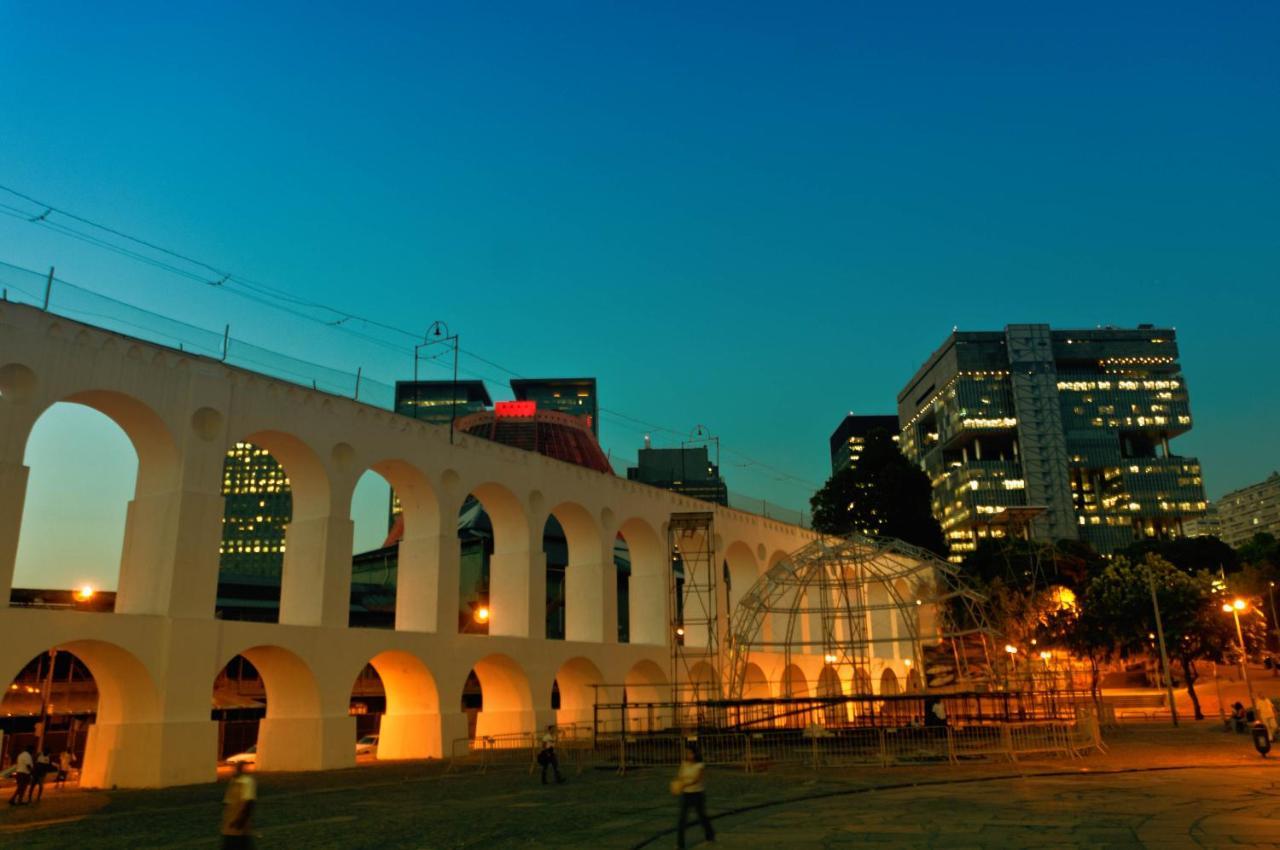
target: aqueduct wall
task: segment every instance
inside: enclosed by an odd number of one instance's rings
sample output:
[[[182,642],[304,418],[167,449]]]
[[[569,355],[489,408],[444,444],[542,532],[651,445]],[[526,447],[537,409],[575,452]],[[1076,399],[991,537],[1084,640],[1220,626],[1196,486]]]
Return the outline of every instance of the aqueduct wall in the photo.
[[[325,769],[353,764],[354,719],[347,715],[352,684],[365,663],[374,663],[388,694],[379,757],[438,757],[468,732],[460,695],[469,670],[476,670],[486,697],[478,732],[533,731],[551,723],[590,717],[590,683],[627,683],[636,693],[660,693],[669,666],[666,523],[671,513],[714,509],[718,555],[729,563],[739,595],[753,577],[813,539],[809,531],[463,435],[450,445],[447,429],[21,306],[0,302],[0,595],[10,594],[28,474],[23,452],[37,417],[58,401],[84,404],[105,413],[128,435],[139,457],[136,492],[128,507],[115,613],[0,608],[0,681],[10,681],[33,656],[56,646],[84,659],[99,685],[100,703],[82,773],[85,786],[159,786],[214,779],[217,724],[210,719],[212,682],[227,661],[242,653],[261,671],[267,688],[267,712],[259,734],[259,769]],[[294,514],[287,531],[279,624],[215,620],[223,460],[230,445],[242,439],[263,446],[282,463],[292,482]],[[406,514],[393,630],[348,628],[352,541],[351,500],[356,481],[370,468],[385,477],[400,495]],[[458,510],[469,493],[483,502],[495,528],[490,583],[490,635],[458,634],[459,576]],[[566,640],[545,640],[543,526],[554,512],[568,537]],[[617,644],[613,540],[621,533],[631,552],[630,644]],[[819,680],[823,661],[815,657],[808,670],[764,670],[769,681]],[[551,681],[558,680],[562,695],[560,715],[551,709]]]

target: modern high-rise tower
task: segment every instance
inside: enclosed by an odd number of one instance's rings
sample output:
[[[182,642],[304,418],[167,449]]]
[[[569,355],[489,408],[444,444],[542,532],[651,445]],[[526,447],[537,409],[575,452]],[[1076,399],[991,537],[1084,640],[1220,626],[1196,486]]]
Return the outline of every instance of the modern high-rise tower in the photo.
[[[1031,535],[1041,539],[1083,539],[1105,554],[1139,539],[1182,536],[1184,521],[1202,515],[1206,506],[1199,460],[1174,454],[1169,441],[1192,428],[1192,419],[1173,329],[1142,325],[1135,329],[1051,330],[1048,325],[1010,325],[1002,332],[953,332],[897,396],[901,447],[932,479],[934,509],[956,558],[974,549],[981,538],[1003,536],[1026,517]]]

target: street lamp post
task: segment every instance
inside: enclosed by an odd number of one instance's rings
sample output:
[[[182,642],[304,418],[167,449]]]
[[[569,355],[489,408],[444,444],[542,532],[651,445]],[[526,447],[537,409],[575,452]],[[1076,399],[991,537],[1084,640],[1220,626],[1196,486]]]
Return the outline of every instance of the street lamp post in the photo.
[[[448,326],[445,322],[437,320],[429,326],[424,337],[424,342],[414,346],[414,367],[413,371],[415,387],[419,379],[419,362],[421,350],[439,344],[450,346],[453,353],[453,372],[451,392],[451,409],[449,438],[451,445],[454,441],[454,428],[457,416],[457,395],[459,340],[458,335],[450,333]]]
[[[1247,606],[1244,600],[1238,598],[1229,603],[1224,603],[1222,607],[1224,612],[1230,612],[1234,619],[1241,656],[1241,666],[1242,674],[1247,690],[1251,705],[1256,711],[1256,701],[1248,672],[1247,655],[1239,615],[1240,611],[1244,610]]]
[[[1280,651],[1280,620],[1277,620],[1274,593],[1276,582],[1270,580],[1268,589],[1271,614],[1272,614],[1271,623],[1271,627],[1272,634],[1277,640],[1277,651]],[[1277,669],[1273,666],[1273,672]]]
[[[1176,728],[1179,724],[1172,684],[1172,680],[1162,623],[1157,596],[1153,570],[1148,566],[1147,572],[1150,592],[1154,613],[1163,670],[1163,676],[1170,708],[1172,723]]]

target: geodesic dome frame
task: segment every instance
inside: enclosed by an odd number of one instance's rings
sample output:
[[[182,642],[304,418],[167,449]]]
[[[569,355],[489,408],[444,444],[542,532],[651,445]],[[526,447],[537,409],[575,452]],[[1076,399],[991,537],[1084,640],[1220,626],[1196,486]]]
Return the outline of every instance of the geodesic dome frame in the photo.
[[[729,698],[742,699],[752,652],[782,653],[786,667],[798,656],[821,656],[824,664],[836,668],[857,694],[861,685],[869,692],[871,660],[893,656],[894,645],[907,648],[915,664],[945,655],[954,666],[954,686],[971,686],[991,676],[991,634],[983,608],[983,597],[968,587],[952,564],[921,548],[895,540],[854,536],[820,538],[767,570],[737,602],[729,624]],[[877,634],[872,621],[886,622],[885,615],[899,624],[894,634]],[[876,652],[877,646],[887,647],[888,652]],[[922,669],[927,684],[930,670]]]

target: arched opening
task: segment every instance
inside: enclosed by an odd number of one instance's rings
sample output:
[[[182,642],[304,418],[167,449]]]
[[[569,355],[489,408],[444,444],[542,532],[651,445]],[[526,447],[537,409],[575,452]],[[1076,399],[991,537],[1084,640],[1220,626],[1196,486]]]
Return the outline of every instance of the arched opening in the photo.
[[[724,558],[724,574],[726,585],[727,610],[732,614],[739,600],[749,591],[759,576],[759,565],[749,546],[741,541],[734,541],[726,550]]]
[[[353,713],[357,721],[356,758],[375,757],[380,760],[439,758],[443,755],[438,691],[434,678],[425,664],[412,653],[390,650],[374,656],[357,677],[352,698]],[[364,712],[356,708],[361,701],[369,706]],[[362,716],[374,715],[362,723]],[[362,697],[362,686],[368,695]]]
[[[652,527],[642,520],[633,518],[622,524],[618,535],[624,540],[629,559],[626,601],[628,613],[627,620],[629,641],[636,644],[665,645],[669,636],[670,622],[668,611],[668,572],[671,568],[666,556],[665,547]],[[622,600],[621,595],[618,602],[621,608]]]
[[[555,681],[558,686],[559,702],[557,708],[556,721],[561,737],[590,737],[595,712],[596,686],[604,683],[604,677],[594,663],[585,658],[578,657],[566,661],[558,670]]]
[[[823,666],[819,674],[816,690],[817,697],[838,697],[843,695],[842,687],[839,675],[834,666],[828,664]],[[847,721],[847,711],[844,704],[830,703],[823,705],[821,712],[823,725],[828,726],[841,725]]]
[[[923,690],[921,676],[918,670],[914,667],[908,670],[907,679],[907,693],[918,693]]]
[[[667,728],[670,724],[669,709],[661,704],[670,702],[669,682],[662,668],[653,661],[643,660],[634,665],[626,674],[624,700],[629,706],[625,714],[627,731],[652,732]]]
[[[529,526],[525,512],[518,499],[505,487],[490,482],[475,488],[460,508],[458,520],[460,586],[458,620],[460,633],[533,636],[531,596],[537,584],[529,574]],[[539,587],[535,595],[540,598],[543,592]]]
[[[324,467],[316,453],[298,438],[279,431],[260,431],[232,444],[224,461],[222,489],[224,500],[223,534],[220,547],[217,616],[223,618],[313,625],[321,623],[326,603],[325,566],[329,534],[330,485]]]
[[[63,750],[72,754],[81,787],[137,787],[160,784],[161,764],[145,752],[113,753],[123,747],[143,748],[147,737],[133,733],[159,720],[159,696],[149,672],[133,654],[114,644],[93,640],[66,642],[36,655],[11,677],[0,703],[0,728],[4,733],[2,756],[4,764],[11,764],[21,750],[30,747],[37,755],[42,749],[56,766]]]
[[[770,700],[773,695],[768,681],[763,671],[757,664],[750,662],[745,667],[742,697],[745,700]],[[771,715],[772,710],[768,705],[744,706],[741,721],[747,723],[752,724],[760,722]]]
[[[499,735],[535,732],[532,693],[527,675],[515,661],[504,655],[494,654],[484,658],[473,667],[470,676],[474,676],[478,699],[474,699],[476,718],[472,737],[479,738]],[[467,710],[467,688],[464,686],[463,707]]]
[[[168,585],[164,571],[173,559],[162,551],[163,535],[157,527],[163,521],[177,473],[177,450],[167,428],[152,410],[137,400],[114,392],[96,391],[75,394],[43,411],[26,437],[24,464],[31,469],[25,495],[15,561],[14,585],[27,590],[12,597],[22,605],[66,601],[41,592],[85,587],[114,591],[115,610],[131,612],[155,612],[164,609],[158,597]],[[101,607],[113,598],[103,595],[96,604]]]
[[[899,693],[898,682],[898,678],[892,669],[887,668],[881,673],[880,684],[880,694],[886,696],[896,695]]]
[[[782,691],[781,696],[791,699],[798,699],[808,697],[808,684],[804,673],[799,666],[792,664],[785,668],[781,684]],[[807,719],[802,712],[794,709],[788,709],[784,712],[786,716],[785,725],[793,727],[802,727],[807,724]]]
[[[630,611],[629,602],[630,592],[631,560],[630,549],[624,536],[619,532],[615,537],[612,553],[612,561],[615,577],[615,611],[617,642],[623,644],[630,642]]]
[[[886,668],[882,673],[880,679],[880,695],[885,697],[896,696],[899,692],[898,678],[892,669]],[[900,720],[904,707],[898,700],[887,700],[882,703],[881,715],[892,723],[896,723]]]
[[[372,465],[358,481],[352,495],[353,547],[350,616],[351,626],[435,630],[437,577],[439,566],[440,509],[437,497],[424,473],[404,461],[389,460]]]
[[[217,755],[220,762],[231,758],[248,762],[263,770],[312,770],[322,766],[322,732],[315,723],[323,715],[318,685],[310,668],[299,656],[282,647],[265,645],[247,649],[229,659],[216,676],[213,691],[213,719],[219,721]]]
[[[546,558],[546,607],[545,636],[550,639],[563,639],[598,642],[605,639],[605,580],[613,578],[613,565],[604,565],[601,536],[593,517],[579,504],[566,502],[555,506],[544,527],[543,547]]]

